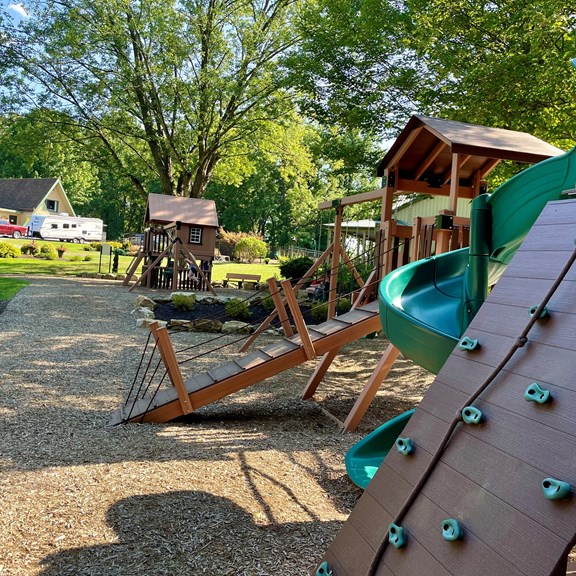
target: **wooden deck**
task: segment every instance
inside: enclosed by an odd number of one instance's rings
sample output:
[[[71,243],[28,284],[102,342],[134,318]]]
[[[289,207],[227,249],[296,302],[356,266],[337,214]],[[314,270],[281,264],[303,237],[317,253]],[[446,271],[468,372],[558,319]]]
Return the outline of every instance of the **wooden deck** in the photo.
[[[301,364],[309,359],[299,334],[287,338],[283,338],[276,343],[262,348],[237,359],[212,368],[208,372],[195,375],[185,381],[188,397],[194,410],[263,380],[278,373]],[[319,356],[356,340],[381,328],[377,302],[372,302],[308,330],[315,354]],[[167,422],[183,415],[182,407],[175,388],[167,388],[159,392],[151,403],[149,398],[140,399],[134,405],[130,404],[115,412],[111,421],[112,425],[128,422]]]
[[[407,533],[407,545],[399,550],[388,544],[379,555],[387,535],[389,523],[393,521],[434,455],[455,415],[507,353],[529,320],[528,309],[541,301],[572,254],[576,235],[576,200],[549,203],[465,334],[480,341],[481,349],[469,353],[455,348],[403,433],[416,446],[413,455],[406,457],[392,450],[324,557],[335,576],[455,576],[557,576],[575,571],[575,565],[567,567],[566,558],[576,538],[576,499],[546,500],[540,487],[543,479],[551,476],[576,486],[576,296],[576,265],[571,269],[548,304],[550,318],[537,322],[529,334],[527,344],[518,350],[500,374],[473,405],[481,410],[485,419],[479,426],[459,424],[437,465],[400,523]],[[450,543],[441,538],[441,522],[447,518],[456,518],[464,530],[464,539]],[[553,400],[546,405],[524,400],[525,389],[534,382],[551,391]]]

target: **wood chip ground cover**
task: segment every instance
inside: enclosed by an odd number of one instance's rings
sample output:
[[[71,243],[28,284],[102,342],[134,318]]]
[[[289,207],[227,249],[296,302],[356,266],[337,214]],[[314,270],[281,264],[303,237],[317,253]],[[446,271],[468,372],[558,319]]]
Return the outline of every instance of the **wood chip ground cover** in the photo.
[[[0,490],[0,575],[75,575],[114,576],[185,574],[265,576],[307,575],[337,533],[360,493],[346,477],[343,459],[347,449],[383,421],[417,404],[432,377],[409,362],[399,362],[356,433],[344,435],[320,409],[320,405],[343,420],[386,345],[384,339],[360,340],[344,350],[317,393],[318,403],[299,401],[299,396],[315,365],[313,361],[202,409],[185,421],[166,425],[131,425],[109,428],[108,419],[127,393],[146,338],[129,314],[136,296],[116,283],[93,280],[37,277],[11,301],[0,317]],[[219,351],[218,359],[203,359],[185,369],[192,371],[236,356],[237,346]],[[175,335],[180,345],[202,344],[214,335],[184,333]]]

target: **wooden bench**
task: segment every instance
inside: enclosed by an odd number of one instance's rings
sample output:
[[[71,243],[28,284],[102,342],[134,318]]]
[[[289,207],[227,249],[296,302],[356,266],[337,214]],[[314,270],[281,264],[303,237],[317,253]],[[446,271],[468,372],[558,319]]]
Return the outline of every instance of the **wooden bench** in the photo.
[[[224,281],[223,282],[224,287],[227,287],[229,281],[236,281],[238,284],[238,288],[241,289],[244,282],[251,282],[257,285],[261,278],[260,275],[247,274],[239,273],[227,273]]]

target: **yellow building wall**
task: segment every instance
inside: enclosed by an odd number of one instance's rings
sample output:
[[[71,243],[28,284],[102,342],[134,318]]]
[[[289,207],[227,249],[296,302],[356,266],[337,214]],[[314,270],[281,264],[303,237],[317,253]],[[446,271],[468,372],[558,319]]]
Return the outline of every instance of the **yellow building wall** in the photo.
[[[39,215],[57,215],[61,213],[67,213],[71,216],[75,216],[74,210],[68,201],[60,184],[58,182],[46,197],[37,207],[32,214]],[[57,202],[57,208],[53,211],[48,210],[47,203],[50,200]]]
[[[413,219],[417,217],[426,217],[435,216],[443,210],[448,210],[449,197],[435,196],[418,202],[408,206],[404,206],[393,212],[393,218],[396,220],[401,220],[411,224]],[[456,216],[470,218],[471,201],[466,199],[459,199]]]

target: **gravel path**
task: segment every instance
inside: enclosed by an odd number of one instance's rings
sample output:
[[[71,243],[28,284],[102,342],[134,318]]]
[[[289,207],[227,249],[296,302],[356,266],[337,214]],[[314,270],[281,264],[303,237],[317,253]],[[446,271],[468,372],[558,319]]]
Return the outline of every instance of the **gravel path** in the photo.
[[[330,543],[360,494],[344,474],[343,453],[361,437],[357,434],[342,435],[316,404],[297,400],[314,363],[299,367],[200,410],[186,422],[167,425],[129,425],[112,428],[107,426],[109,416],[123,400],[140,357],[146,335],[129,315],[136,297],[119,284],[98,280],[35,277],[9,304],[0,317],[0,497],[0,575],[70,575],[127,576],[149,574],[280,576],[307,574]],[[318,399],[343,418],[382,352],[382,340],[356,342],[335,368],[335,376],[318,393]],[[362,432],[419,401],[424,384],[410,388],[410,383],[423,374],[410,375],[411,366],[398,366],[399,402],[388,389],[382,392],[366,420]],[[188,333],[176,336],[188,344],[208,336]]]

